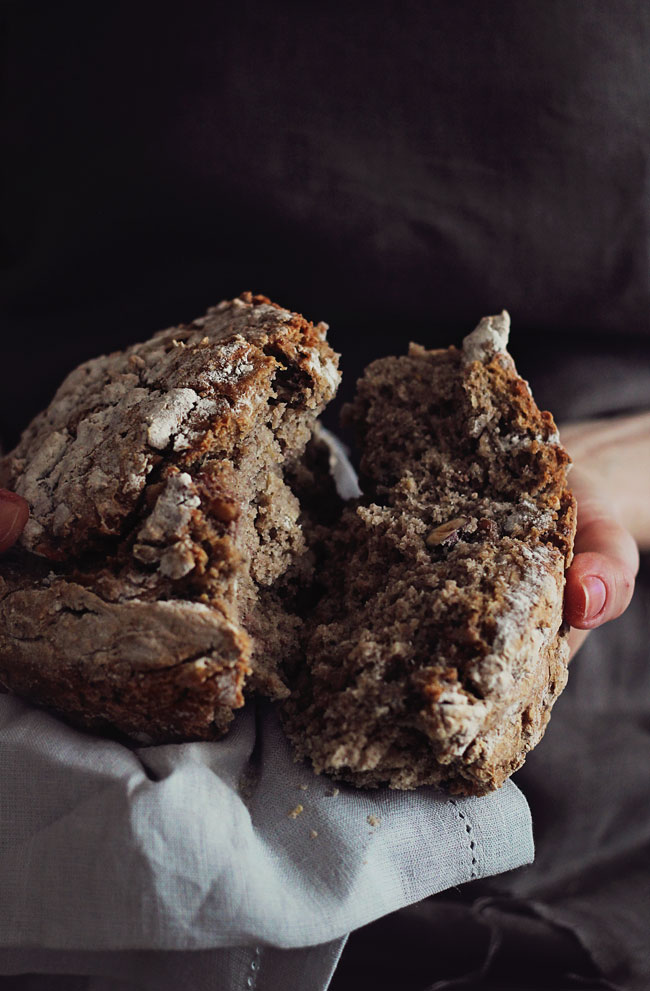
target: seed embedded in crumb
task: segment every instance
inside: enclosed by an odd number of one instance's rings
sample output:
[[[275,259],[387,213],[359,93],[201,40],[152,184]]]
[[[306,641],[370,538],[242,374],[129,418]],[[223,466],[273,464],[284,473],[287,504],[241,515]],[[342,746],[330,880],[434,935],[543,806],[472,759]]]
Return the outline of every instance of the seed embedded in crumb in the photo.
[[[315,830],[313,828],[310,832],[310,838],[313,839],[317,838],[318,834],[319,833]]]
[[[430,532],[425,539],[425,543],[429,546],[445,545],[450,546],[457,542],[460,530],[469,523],[469,518],[465,517],[458,517],[440,525]]]
[[[334,797],[338,796],[339,792],[339,788],[335,788],[330,792],[328,793],[330,797]]]
[[[370,826],[373,827],[380,825],[381,819],[373,814],[367,815],[367,821]]]
[[[479,532],[485,535],[488,540],[494,541],[498,540],[499,536],[498,528],[494,520],[486,518],[481,518],[478,522],[478,528]]]
[[[234,499],[228,497],[222,498],[217,497],[207,502],[211,515],[223,523],[231,523],[239,517],[240,511]]]
[[[298,804],[296,807],[288,812],[288,818],[296,819],[304,810],[302,805]]]
[[[303,783],[302,782],[299,786],[300,790],[307,791],[308,789],[308,785]]]

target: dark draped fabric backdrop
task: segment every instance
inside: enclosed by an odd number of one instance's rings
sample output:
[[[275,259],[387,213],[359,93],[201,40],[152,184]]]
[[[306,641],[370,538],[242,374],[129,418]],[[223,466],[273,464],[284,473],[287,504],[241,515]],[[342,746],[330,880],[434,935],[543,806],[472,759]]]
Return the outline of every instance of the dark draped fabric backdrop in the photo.
[[[3,377],[0,393],[0,432],[10,446],[27,420],[47,400],[63,374],[82,359],[124,345],[167,325],[196,317],[207,305],[250,288],[330,324],[333,342],[344,354],[345,396],[367,360],[405,347],[410,337],[428,344],[456,342],[484,313],[509,308],[513,321],[512,351],[532,377],[541,358],[558,363],[558,343],[570,341],[579,354],[606,353],[613,337],[620,353],[638,358],[650,315],[650,9],[642,2],[485,2],[269,3],[14,3],[5,3],[2,16],[2,164],[0,317]]]

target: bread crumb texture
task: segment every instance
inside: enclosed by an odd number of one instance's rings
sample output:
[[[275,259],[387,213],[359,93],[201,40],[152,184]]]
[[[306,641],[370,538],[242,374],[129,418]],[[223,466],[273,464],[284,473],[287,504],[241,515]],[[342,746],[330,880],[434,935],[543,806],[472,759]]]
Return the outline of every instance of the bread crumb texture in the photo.
[[[483,320],[460,348],[432,351],[412,344],[407,355],[373,362],[359,382],[356,397],[343,413],[357,433],[362,452],[360,478],[363,497],[347,505],[328,542],[319,573],[322,595],[305,628],[305,662],[284,705],[285,726],[299,754],[310,759],[316,770],[359,786],[410,788],[429,783],[463,794],[482,794],[500,786],[542,736],[552,706],[567,680],[568,645],[562,612],[565,568],[570,564],[575,526],[575,502],[567,487],[568,458],[549,412],[540,412],[506,349],[510,319],[504,313]]]

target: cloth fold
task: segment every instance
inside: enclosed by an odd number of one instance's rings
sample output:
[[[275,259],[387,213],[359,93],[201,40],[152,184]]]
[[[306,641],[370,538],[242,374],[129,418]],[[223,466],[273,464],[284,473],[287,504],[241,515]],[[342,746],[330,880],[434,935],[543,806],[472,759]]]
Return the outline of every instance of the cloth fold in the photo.
[[[272,704],[251,701],[238,715],[228,738],[219,742],[132,748],[86,734],[14,697],[0,698],[0,884],[4,895],[0,920],[0,949],[29,952],[30,947],[52,950],[196,950],[261,944],[285,949],[325,944],[368,922],[438,891],[530,862],[533,855],[531,824],[526,802],[512,783],[488,798],[451,798],[430,787],[411,792],[359,791],[316,776],[306,765],[294,763]]]

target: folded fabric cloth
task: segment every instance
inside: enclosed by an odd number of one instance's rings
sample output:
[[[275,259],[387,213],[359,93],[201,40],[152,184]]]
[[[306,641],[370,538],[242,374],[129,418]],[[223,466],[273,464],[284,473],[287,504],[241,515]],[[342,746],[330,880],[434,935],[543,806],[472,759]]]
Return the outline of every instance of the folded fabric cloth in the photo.
[[[362,791],[332,783],[293,760],[272,705],[252,701],[239,714],[227,739],[217,742],[133,748],[75,730],[56,717],[10,696],[0,698],[0,973],[55,973],[62,965],[68,974],[136,975],[146,988],[152,950],[161,953],[155,987],[163,988],[170,955],[180,969],[179,950],[193,970],[208,957],[205,985],[193,980],[193,987],[244,987],[252,974],[259,989],[277,986],[279,966],[285,987],[325,987],[346,933],[370,921],[445,888],[516,867],[533,859],[531,826],[527,804],[513,783],[485,798],[451,798],[429,787],[412,792]],[[309,948],[318,973],[302,986],[290,976],[309,964]],[[268,947],[300,953],[268,952]]]

